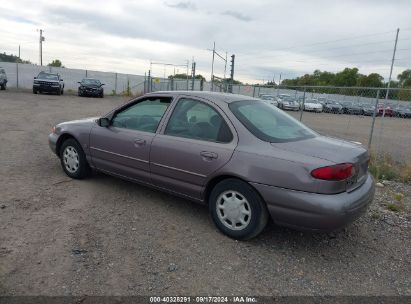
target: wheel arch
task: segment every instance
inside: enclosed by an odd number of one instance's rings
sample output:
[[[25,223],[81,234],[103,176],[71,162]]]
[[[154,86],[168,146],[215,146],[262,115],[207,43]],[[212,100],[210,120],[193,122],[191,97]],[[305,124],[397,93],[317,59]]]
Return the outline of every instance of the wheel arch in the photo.
[[[241,177],[236,175],[230,174],[222,174],[214,177],[206,183],[205,189],[203,193],[203,200],[206,205],[210,204],[209,203],[209,198],[214,187],[219,183],[224,180],[229,179],[236,179],[248,184],[255,191],[265,204],[266,204],[266,202],[257,189],[251,185],[248,181]]]
[[[62,145],[66,140],[71,138],[79,142],[72,134],[68,133],[64,133],[60,135],[56,143],[56,153],[60,158],[60,150]]]

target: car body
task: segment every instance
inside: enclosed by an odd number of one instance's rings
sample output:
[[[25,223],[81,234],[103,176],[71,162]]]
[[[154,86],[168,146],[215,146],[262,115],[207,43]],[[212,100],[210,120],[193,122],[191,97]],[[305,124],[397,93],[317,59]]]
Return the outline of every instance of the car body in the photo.
[[[91,96],[103,98],[104,96],[103,84],[97,79],[89,78],[85,78],[80,82],[78,82],[80,85],[78,89],[78,96]]]
[[[278,103],[278,107],[283,110],[299,111],[300,109],[300,103],[292,97],[290,95],[284,94],[280,94],[277,99]]]
[[[373,116],[375,111],[375,104],[367,103],[363,103],[362,105],[361,103],[362,111],[363,115],[368,116]],[[378,116],[378,111],[376,113]]]
[[[375,182],[367,170],[369,155],[367,150],[359,144],[319,135],[284,112],[258,99],[240,95],[209,92],[179,91],[150,93],[135,99],[103,116],[61,123],[55,126],[49,136],[50,149],[59,156],[63,170],[72,178],[85,178],[89,172],[90,168],[164,191],[208,205],[214,222],[222,232],[236,239],[249,239],[261,232],[270,216],[275,223],[304,230],[327,231],[341,228],[361,215],[373,199]]]
[[[1,90],[5,90],[7,88],[7,84],[8,80],[7,77],[5,70],[5,69],[0,67],[0,88]]]
[[[323,112],[330,113],[338,114],[342,114],[343,112],[343,108],[341,104],[339,102],[331,100],[328,100],[325,104],[323,108]]]
[[[317,112],[318,113],[323,111],[323,105],[316,99],[306,99],[304,102],[304,110],[307,111]]]
[[[54,93],[58,95],[62,95],[64,92],[64,83],[59,74],[55,73],[49,73],[43,71],[39,73],[37,77],[34,77],[33,86],[33,92],[34,94],[41,93]]]
[[[276,98],[272,95],[266,94],[260,94],[259,98],[267,103],[272,105],[278,107],[278,102]]]
[[[363,109],[359,103],[352,102],[348,101],[341,103],[342,107],[343,113],[347,114],[356,115],[362,115],[363,113]]]

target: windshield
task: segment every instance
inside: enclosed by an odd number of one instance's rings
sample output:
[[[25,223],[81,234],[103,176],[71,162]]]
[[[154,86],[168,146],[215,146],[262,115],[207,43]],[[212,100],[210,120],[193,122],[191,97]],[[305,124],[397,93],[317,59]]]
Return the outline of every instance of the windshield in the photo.
[[[315,137],[317,134],[287,114],[275,107],[270,106],[263,102],[262,101],[240,101],[229,104],[229,108],[240,122],[254,135],[260,139],[269,142],[287,142],[300,140]]]
[[[58,78],[57,74],[52,74],[41,72],[38,76],[38,78],[42,79],[51,80],[58,80]]]
[[[319,102],[317,100],[313,99],[309,99],[305,102],[308,103],[318,104]]]
[[[82,82],[82,84],[89,85],[99,85],[101,84],[99,80],[95,79],[83,79]]]

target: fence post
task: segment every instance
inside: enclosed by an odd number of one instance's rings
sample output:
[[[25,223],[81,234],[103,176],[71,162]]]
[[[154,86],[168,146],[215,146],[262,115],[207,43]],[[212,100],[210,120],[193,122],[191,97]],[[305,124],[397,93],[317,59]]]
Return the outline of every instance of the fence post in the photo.
[[[253,86],[253,97],[255,97],[255,86]]]
[[[19,73],[18,62],[16,62],[16,86],[18,90],[19,87]]]
[[[378,89],[377,92],[376,96],[375,105],[374,109],[372,122],[369,139],[368,144],[368,148],[370,151],[371,147],[372,140],[374,129],[376,116],[378,108],[378,102],[380,93],[380,89]]]
[[[114,92],[116,96],[117,94],[117,73],[115,73],[115,85]]]
[[[303,96],[303,101],[301,106],[300,104],[300,116],[299,121],[302,121],[303,112],[304,108],[305,100],[306,91],[306,87],[304,87]]]

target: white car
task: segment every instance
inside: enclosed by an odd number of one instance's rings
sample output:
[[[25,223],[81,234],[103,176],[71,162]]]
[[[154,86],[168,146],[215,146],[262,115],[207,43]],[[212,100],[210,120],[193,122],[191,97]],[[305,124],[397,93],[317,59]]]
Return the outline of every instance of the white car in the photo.
[[[260,94],[260,99],[264,100],[263,101],[276,107],[278,107],[278,103],[276,99],[273,95],[263,94],[261,96]]]
[[[304,103],[304,109],[305,111],[322,112],[323,110],[323,105],[316,99],[306,99]]]

